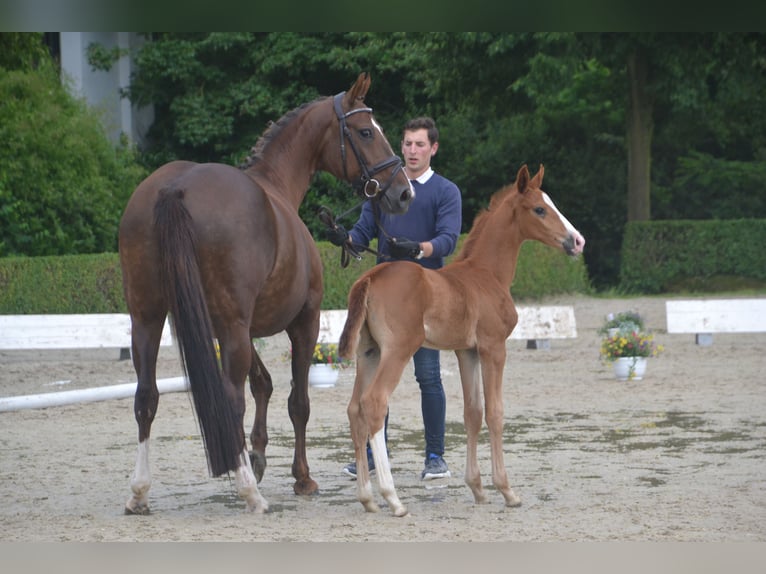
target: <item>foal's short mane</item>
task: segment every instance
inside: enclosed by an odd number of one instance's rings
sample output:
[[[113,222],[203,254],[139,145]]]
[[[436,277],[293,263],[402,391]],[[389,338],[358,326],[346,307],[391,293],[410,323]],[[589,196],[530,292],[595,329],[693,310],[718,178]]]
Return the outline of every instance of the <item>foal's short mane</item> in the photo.
[[[454,261],[459,261],[465,259],[470,256],[485,226],[485,220],[489,218],[493,211],[511,192],[516,190],[516,183],[507,185],[493,194],[490,200],[489,206],[478,213],[475,218],[471,229],[463,244],[459,253],[455,256]]]
[[[265,132],[260,136],[255,145],[251,149],[249,154],[242,163],[238,166],[240,170],[245,170],[251,167],[261,159],[264,151],[271,141],[277,137],[283,130],[289,124],[308,107],[321,100],[327,99],[325,97],[320,97],[312,101],[305,103],[286,113],[279,119],[275,122],[270,122]]]

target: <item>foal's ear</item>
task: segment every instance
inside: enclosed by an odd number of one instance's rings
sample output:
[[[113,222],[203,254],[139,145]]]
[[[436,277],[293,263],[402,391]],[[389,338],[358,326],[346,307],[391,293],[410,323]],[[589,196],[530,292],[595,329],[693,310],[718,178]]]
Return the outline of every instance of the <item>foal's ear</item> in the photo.
[[[529,173],[528,168],[525,163],[520,169],[517,175],[516,182],[517,191],[521,194],[525,193],[528,187],[529,183]]]
[[[362,72],[345,96],[345,103],[347,108],[351,108],[357,100],[359,101],[363,101],[369,88],[371,82],[371,78],[367,72]]]
[[[533,188],[538,189],[542,187],[542,182],[544,174],[544,168],[543,164],[541,164],[538,172],[530,182],[530,186]]]

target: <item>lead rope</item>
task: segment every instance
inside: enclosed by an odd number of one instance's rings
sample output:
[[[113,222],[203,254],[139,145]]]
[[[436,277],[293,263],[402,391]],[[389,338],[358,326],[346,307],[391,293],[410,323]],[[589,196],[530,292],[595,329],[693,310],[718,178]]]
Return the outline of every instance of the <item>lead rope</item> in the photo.
[[[351,242],[345,242],[341,247],[340,263],[342,268],[346,268],[349,264],[352,257],[358,261],[362,259],[362,255],[359,251],[366,251],[375,255],[380,258],[388,258],[388,256],[366,246],[354,244]],[[331,210],[325,206],[320,206],[317,212],[317,216],[322,223],[329,229],[338,229],[337,220],[345,217],[350,213],[362,207],[364,200],[346,211],[342,213],[336,218],[333,215]],[[390,237],[380,223],[379,214],[377,203],[373,201],[373,210],[376,224],[380,230],[386,237]]]

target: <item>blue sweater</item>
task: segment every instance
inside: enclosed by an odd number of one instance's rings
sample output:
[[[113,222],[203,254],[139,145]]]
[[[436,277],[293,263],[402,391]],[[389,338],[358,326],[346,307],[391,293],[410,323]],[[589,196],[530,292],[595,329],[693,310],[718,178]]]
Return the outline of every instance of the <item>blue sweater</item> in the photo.
[[[428,268],[436,269],[444,266],[444,257],[454,252],[461,229],[462,221],[462,205],[460,191],[454,183],[433,171],[423,184],[417,180],[411,180],[416,195],[407,212],[402,215],[391,215],[380,212],[380,221],[388,236],[421,242],[430,241],[434,249],[432,256],[414,261]],[[390,254],[388,247],[387,236],[380,232],[376,224],[370,200],[364,204],[359,220],[350,231],[353,243],[368,246],[371,240],[377,236],[378,242],[378,251],[388,257],[378,258],[378,262],[389,260]]]

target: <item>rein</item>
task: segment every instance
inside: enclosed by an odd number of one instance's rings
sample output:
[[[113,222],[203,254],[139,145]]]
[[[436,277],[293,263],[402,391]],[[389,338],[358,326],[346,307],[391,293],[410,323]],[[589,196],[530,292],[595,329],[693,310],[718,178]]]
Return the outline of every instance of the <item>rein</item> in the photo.
[[[342,268],[346,268],[352,257],[358,261],[362,259],[362,255],[359,251],[366,251],[375,255],[379,258],[388,259],[391,257],[367,246],[355,244],[351,242],[345,242],[341,247],[341,254],[340,263]],[[337,220],[362,207],[365,201],[361,201],[335,218],[330,209],[321,205],[316,215],[322,223],[329,229],[337,229]],[[380,222],[379,215],[379,208],[375,202],[373,202],[373,211],[375,218],[376,225],[383,235],[390,239],[390,235],[385,230]]]

